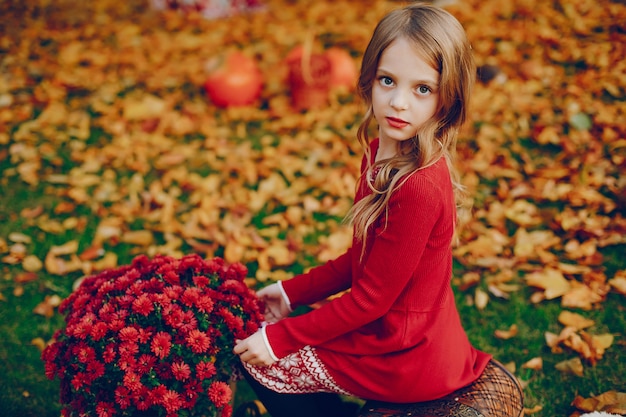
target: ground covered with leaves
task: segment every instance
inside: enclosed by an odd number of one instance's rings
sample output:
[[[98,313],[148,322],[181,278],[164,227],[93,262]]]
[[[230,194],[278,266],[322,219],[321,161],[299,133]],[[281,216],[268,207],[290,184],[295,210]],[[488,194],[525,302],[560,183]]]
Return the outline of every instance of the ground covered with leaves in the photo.
[[[350,229],[341,222],[352,200],[361,154],[355,135],[364,108],[349,89],[332,90],[326,107],[298,112],[290,106],[286,58],[293,48],[312,41],[321,49],[337,46],[349,51],[357,65],[375,24],[398,1],[311,1],[267,0],[263,10],[217,20],[172,11],[157,12],[140,0],[84,2],[32,0],[0,4],[0,272],[0,318],[4,341],[0,343],[1,381],[0,406],[21,415],[56,415],[55,384],[45,381],[37,353],[61,324],[56,308],[80,276],[128,262],[136,253],[178,255],[194,252],[248,265],[250,287],[285,278],[340,254],[351,241]],[[626,294],[626,42],[626,5],[622,2],[520,0],[513,2],[461,0],[445,6],[465,25],[480,69],[470,119],[459,140],[459,168],[473,202],[472,214],[465,220],[455,252],[455,278],[459,304],[472,341],[508,364],[526,385],[528,414],[551,416],[603,409],[616,412],[626,406],[624,298]],[[263,94],[256,105],[224,109],[215,106],[203,90],[208,60],[235,48],[256,60],[263,75]]]

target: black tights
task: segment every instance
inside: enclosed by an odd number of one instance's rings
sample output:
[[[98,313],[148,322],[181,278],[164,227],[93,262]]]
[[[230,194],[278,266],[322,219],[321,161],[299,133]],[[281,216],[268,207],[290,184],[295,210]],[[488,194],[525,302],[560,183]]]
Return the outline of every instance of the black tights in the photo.
[[[291,394],[278,393],[267,388],[254,379],[244,368],[242,372],[251,387],[272,417],[345,417],[356,416],[356,410],[353,403],[343,402],[339,394],[329,393]]]

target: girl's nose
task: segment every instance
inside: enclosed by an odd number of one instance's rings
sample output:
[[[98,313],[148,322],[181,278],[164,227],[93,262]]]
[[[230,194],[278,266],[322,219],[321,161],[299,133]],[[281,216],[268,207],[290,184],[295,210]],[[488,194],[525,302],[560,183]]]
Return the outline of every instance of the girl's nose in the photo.
[[[408,100],[405,98],[403,93],[399,91],[396,91],[391,97],[390,102],[391,103],[389,103],[391,107],[397,110],[406,110],[408,107]]]

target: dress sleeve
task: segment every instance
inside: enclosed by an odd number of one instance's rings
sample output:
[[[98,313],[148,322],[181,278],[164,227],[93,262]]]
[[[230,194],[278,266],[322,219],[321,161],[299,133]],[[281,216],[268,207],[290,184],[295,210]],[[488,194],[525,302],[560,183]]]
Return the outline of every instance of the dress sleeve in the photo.
[[[413,175],[395,192],[390,201],[387,215],[382,218],[363,265],[353,283],[350,291],[315,310],[299,316],[287,318],[266,328],[267,338],[276,356],[281,358],[307,345],[316,346],[361,327],[385,315],[399,296],[416,270],[433,229],[441,216],[442,211],[442,198],[439,185],[421,175]],[[314,288],[313,280],[309,288]]]
[[[308,272],[282,282],[282,286],[291,304],[291,308],[314,303],[345,290],[351,287],[351,253],[352,249],[350,247],[345,253],[334,260],[329,261],[320,266],[313,268]]]

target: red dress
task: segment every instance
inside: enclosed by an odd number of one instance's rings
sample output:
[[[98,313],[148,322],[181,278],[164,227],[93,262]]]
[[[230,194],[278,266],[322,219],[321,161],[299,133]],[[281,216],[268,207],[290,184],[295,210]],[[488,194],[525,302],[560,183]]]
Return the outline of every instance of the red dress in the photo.
[[[382,216],[368,237],[365,254],[361,263],[361,243],[355,240],[351,248],[338,258],[281,283],[293,307],[310,304],[342,291],[351,289],[343,295],[306,314],[287,318],[264,328],[265,336],[275,356],[279,358],[292,358],[295,354],[328,381],[329,391],[347,393],[361,398],[393,402],[416,402],[437,399],[471,383],[481,375],[491,356],[471,346],[461,324],[450,282],[452,274],[452,241],[456,217],[454,196],[446,161],[442,158],[433,165],[413,173],[392,195],[387,216]],[[362,183],[356,196],[356,202],[371,191]],[[371,143],[372,155],[376,155],[378,144],[377,139]],[[276,382],[264,385],[277,389]],[[263,384],[267,381],[252,372]]]

